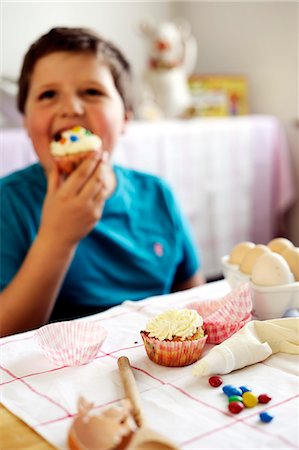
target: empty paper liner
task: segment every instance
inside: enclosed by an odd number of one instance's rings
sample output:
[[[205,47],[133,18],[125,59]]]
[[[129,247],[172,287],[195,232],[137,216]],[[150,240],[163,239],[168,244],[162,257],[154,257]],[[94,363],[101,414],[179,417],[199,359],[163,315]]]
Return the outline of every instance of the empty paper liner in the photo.
[[[203,327],[208,336],[207,343],[216,344],[220,343],[228,338],[244,326],[251,318],[252,303],[249,284],[245,283],[222,298],[217,300],[206,300],[194,301],[186,305],[187,308],[194,309],[203,317]]]
[[[73,366],[87,363],[96,357],[107,335],[106,330],[100,324],[95,322],[73,321],[67,321],[65,322],[58,322],[46,325],[40,328],[35,332],[34,337],[35,341],[43,351],[46,357],[52,362],[59,365]]]

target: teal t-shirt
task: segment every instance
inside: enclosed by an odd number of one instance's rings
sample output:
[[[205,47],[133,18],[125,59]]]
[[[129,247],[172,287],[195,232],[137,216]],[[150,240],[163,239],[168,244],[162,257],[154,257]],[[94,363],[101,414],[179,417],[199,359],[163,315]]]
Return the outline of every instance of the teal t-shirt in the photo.
[[[114,166],[117,182],[117,186],[112,196],[106,201],[102,216],[94,228],[79,244],[60,291],[52,317],[64,318],[104,309],[118,304],[127,299],[137,300],[151,296],[169,293],[174,283],[186,281],[199,269],[199,261],[187,223],[181,213],[170,189],[165,182],[155,176],[120,167]],[[14,173],[1,180],[1,209],[1,235],[0,276],[1,290],[10,282],[20,267],[38,231],[47,182],[42,168],[38,163],[23,170]]]

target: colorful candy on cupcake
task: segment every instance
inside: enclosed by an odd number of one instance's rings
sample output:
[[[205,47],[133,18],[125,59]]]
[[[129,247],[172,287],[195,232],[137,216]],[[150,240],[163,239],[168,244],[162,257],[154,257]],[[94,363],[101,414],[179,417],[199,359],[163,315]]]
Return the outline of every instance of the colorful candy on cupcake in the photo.
[[[90,131],[80,126],[76,126],[72,128],[55,134],[54,138],[50,144],[50,151],[58,165],[59,171],[67,175],[68,175],[87,157],[93,152],[101,152],[102,140]]]
[[[180,367],[189,365],[197,361],[200,357],[206,342],[207,337],[202,327],[203,323],[203,319],[195,310],[189,309],[170,309],[157,315],[148,322],[145,330],[141,331],[141,334],[147,355],[154,362],[161,365],[166,366]]]

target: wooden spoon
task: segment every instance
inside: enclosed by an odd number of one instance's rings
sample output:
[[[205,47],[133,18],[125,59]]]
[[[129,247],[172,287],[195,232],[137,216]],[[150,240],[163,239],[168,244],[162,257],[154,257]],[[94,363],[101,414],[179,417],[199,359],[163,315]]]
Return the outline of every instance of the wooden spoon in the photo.
[[[138,427],[129,444],[126,450],[180,450],[165,437],[146,426],[144,417],[142,411],[140,397],[130,363],[128,358],[122,355],[118,360],[118,366],[125,393],[132,405],[132,411],[137,427]]]

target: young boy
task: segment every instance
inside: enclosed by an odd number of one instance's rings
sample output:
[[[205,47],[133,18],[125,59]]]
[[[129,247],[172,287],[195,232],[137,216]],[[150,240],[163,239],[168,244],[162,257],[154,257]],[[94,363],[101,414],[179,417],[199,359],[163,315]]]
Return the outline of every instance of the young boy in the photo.
[[[1,335],[7,335],[43,325],[50,320],[72,318],[100,311],[118,304],[127,299],[136,300],[196,286],[203,282],[198,261],[187,226],[167,185],[157,177],[111,165],[109,161],[119,135],[124,132],[126,123],[132,114],[131,75],[130,67],[125,58],[115,46],[88,30],[76,28],[54,28],[35,42],[25,56],[19,82],[18,108],[24,115],[24,123],[40,162],[1,180],[1,290],[0,327]],[[100,159],[96,154],[88,158],[66,179],[62,178],[49,149],[50,142],[57,133],[78,125],[88,129],[102,139],[103,147],[109,158]]]

